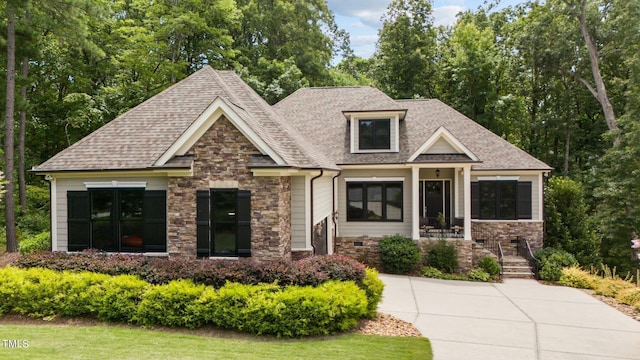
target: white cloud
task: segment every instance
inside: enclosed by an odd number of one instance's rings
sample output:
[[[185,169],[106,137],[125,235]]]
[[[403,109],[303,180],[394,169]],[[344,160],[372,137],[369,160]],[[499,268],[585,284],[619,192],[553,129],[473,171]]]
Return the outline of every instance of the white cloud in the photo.
[[[453,25],[456,20],[456,15],[460,12],[465,10],[465,7],[452,5],[450,6],[443,6],[434,8],[432,13],[434,18],[434,25],[438,26],[441,25]]]
[[[380,19],[385,12],[387,7],[391,1],[389,0],[351,0],[347,1],[343,0],[327,0],[328,6],[336,15],[348,17],[354,17],[359,19],[364,24],[377,30],[381,25]]]

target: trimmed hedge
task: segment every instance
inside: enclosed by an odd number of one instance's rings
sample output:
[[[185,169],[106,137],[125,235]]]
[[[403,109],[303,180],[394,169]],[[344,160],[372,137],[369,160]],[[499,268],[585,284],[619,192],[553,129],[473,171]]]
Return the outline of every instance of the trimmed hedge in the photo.
[[[282,287],[275,284],[246,285],[235,283],[228,283],[218,289],[200,284],[195,284],[190,280],[179,280],[157,285],[150,284],[130,275],[111,276],[89,272],[59,272],[47,269],[22,269],[7,267],[0,270],[0,314],[15,313],[34,317],[77,316],[93,316],[99,319],[128,322],[146,326],[156,325],[194,328],[208,324],[258,334],[272,334],[281,337],[294,337],[329,334],[355,327],[359,319],[370,315],[371,302],[367,300],[367,292],[352,281],[328,281],[317,286],[294,286]],[[370,271],[364,281],[370,285],[365,286],[378,303],[382,290],[376,272]]]
[[[395,235],[382,237],[379,242],[379,247],[380,257],[386,272],[393,274],[408,274],[415,270],[418,266],[421,258],[421,251],[415,242],[411,239],[401,235],[397,234]]]
[[[225,285],[227,281],[248,284],[272,283],[277,281],[280,286],[297,285],[301,286],[316,285],[332,280],[351,281],[361,284],[366,274],[364,265],[348,257],[340,255],[315,256],[296,261],[245,262],[228,260],[201,260],[182,258],[152,258],[139,255],[108,254],[102,252],[89,251],[80,253],[46,252],[28,254],[20,257],[13,265],[23,268],[41,267],[59,271],[89,271],[113,275],[133,274],[152,284],[163,284],[180,279],[188,279],[194,282],[219,288]]]

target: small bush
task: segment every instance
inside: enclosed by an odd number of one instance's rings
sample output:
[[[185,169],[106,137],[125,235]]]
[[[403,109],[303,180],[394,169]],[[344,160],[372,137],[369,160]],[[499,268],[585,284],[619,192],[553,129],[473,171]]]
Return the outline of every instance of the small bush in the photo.
[[[539,275],[542,280],[553,281],[558,281],[562,274],[562,269],[566,267],[576,266],[578,264],[574,256],[564,250],[552,248],[545,248],[536,251],[534,255],[539,261],[538,265],[539,267]]]
[[[392,274],[408,274],[417,268],[419,264],[421,256],[420,250],[416,244],[412,239],[397,234],[392,236],[386,236],[380,239],[379,246],[380,255],[385,271]]]
[[[633,306],[640,311],[640,288],[636,287],[624,289],[619,291],[616,296],[616,300],[621,303]]]
[[[499,263],[496,259],[487,256],[480,259],[477,264],[479,268],[483,270],[487,273],[492,277],[495,277],[499,275],[501,271],[501,267]]]
[[[191,280],[177,280],[169,283],[155,286],[150,288],[142,295],[142,299],[138,305],[135,320],[138,324],[151,326],[158,325],[173,327],[182,327],[193,328],[202,326],[204,322],[201,316],[186,316],[191,315],[188,309],[188,305],[200,298],[205,287],[204,285],[195,285]]]
[[[487,282],[491,279],[491,275],[485,271],[481,269],[471,269],[467,275],[470,280],[475,281]]]
[[[427,260],[427,265],[448,273],[454,273],[457,269],[458,266],[457,253],[455,246],[449,243],[445,240],[439,240],[428,249]]]
[[[368,303],[367,308],[367,317],[371,318],[375,318],[377,313],[377,309],[378,305],[382,299],[382,295],[384,287],[384,283],[380,280],[378,275],[378,271],[372,268],[366,268],[366,275],[362,286],[365,291]]]
[[[21,240],[18,245],[18,249],[21,254],[28,254],[41,251],[50,250],[50,241],[51,237],[49,231],[34,235]]]
[[[565,268],[561,270],[561,275],[558,280],[559,283],[563,285],[576,288],[589,289],[594,289],[598,286],[601,279],[597,276],[593,275],[586,271],[582,270],[575,266],[573,267]]]
[[[89,291],[93,300],[92,305],[95,316],[102,321],[129,322],[133,322],[136,315],[138,305],[142,299],[142,295],[146,292],[151,285],[134,275],[120,275],[118,276],[110,276],[106,279],[98,286],[93,286]]]
[[[440,270],[433,267],[427,266],[428,267],[424,267],[422,271],[423,275],[424,276],[430,278],[442,278],[443,274]]]
[[[600,279],[599,283],[595,289],[595,294],[611,297],[615,298],[620,291],[626,289],[635,288],[635,285],[629,282],[622,279],[612,279],[609,278],[605,279]]]

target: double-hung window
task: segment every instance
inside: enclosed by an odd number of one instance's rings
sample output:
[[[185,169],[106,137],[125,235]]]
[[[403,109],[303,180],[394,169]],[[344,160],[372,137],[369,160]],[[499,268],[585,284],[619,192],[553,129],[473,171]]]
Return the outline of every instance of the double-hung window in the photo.
[[[510,181],[484,181],[474,182],[471,184],[472,206],[472,219],[502,220],[532,219],[532,182],[521,182],[508,180]]]
[[[403,217],[403,185],[402,181],[384,182],[373,181],[369,182],[347,182],[347,221],[402,221]]]

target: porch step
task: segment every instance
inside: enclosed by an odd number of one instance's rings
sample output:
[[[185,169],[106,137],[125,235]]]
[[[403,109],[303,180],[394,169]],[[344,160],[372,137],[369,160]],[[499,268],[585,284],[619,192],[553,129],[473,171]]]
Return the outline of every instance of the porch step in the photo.
[[[528,264],[527,260],[521,257],[517,256],[505,256],[503,259],[503,278],[519,278],[534,279],[534,274]]]

